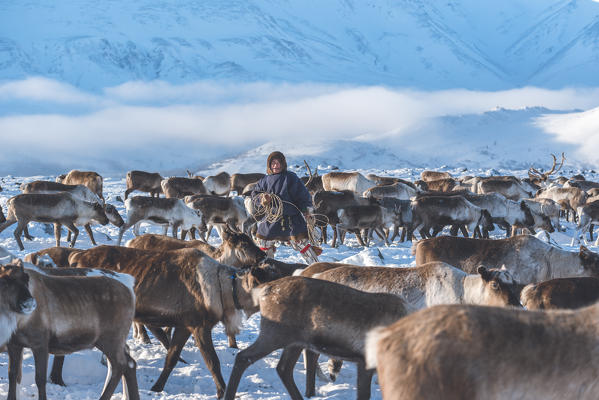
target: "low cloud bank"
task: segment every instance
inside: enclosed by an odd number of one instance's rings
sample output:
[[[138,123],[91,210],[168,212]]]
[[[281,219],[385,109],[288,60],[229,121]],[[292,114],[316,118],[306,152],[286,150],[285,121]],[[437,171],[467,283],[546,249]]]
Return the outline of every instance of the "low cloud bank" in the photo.
[[[421,142],[438,142],[444,133],[435,130],[448,124],[430,124],[435,120],[478,114],[500,109],[520,110],[532,107],[570,111],[565,115],[548,115],[535,124],[527,122],[532,132],[547,132],[548,140],[561,141],[581,150],[579,156],[593,159],[599,139],[591,141],[593,149],[588,147],[588,135],[594,135],[599,114],[590,110],[599,105],[599,89],[567,89],[555,91],[535,88],[527,88],[496,92],[481,92],[461,90],[426,92],[380,87],[355,87],[311,84],[276,84],[270,83],[234,84],[215,82],[198,82],[179,86],[161,82],[133,82],[105,89],[99,94],[86,93],[66,84],[42,78],[32,78],[0,84],[0,128],[3,145],[0,149],[4,172],[15,175],[55,174],[70,168],[94,169],[109,174],[117,174],[135,168],[167,172],[203,168],[214,162],[271,141],[284,142],[294,146],[326,140],[336,140],[389,141],[389,152],[402,153],[402,140],[417,132]],[[570,118],[580,112],[587,112],[579,135],[570,135],[573,126]],[[502,135],[492,126],[471,126],[480,135]],[[475,151],[465,143],[463,152]],[[486,124],[493,125],[493,118],[485,118]],[[522,140],[526,142],[526,129],[522,129]]]

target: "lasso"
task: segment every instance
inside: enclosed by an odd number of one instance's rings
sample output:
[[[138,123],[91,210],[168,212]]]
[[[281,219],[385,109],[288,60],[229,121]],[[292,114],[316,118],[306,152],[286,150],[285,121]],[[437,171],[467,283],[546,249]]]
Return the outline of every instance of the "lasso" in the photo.
[[[257,220],[261,219],[271,224],[281,220],[283,216],[283,203],[289,204],[298,210],[306,222],[308,234],[308,239],[311,244],[316,246],[320,244],[321,235],[317,233],[316,226],[317,222],[321,226],[326,226],[328,223],[328,216],[321,214],[312,214],[308,216],[304,216],[300,209],[294,204],[290,202],[282,200],[278,195],[264,192],[260,192],[260,195],[254,197],[252,200],[254,211],[253,217]],[[263,201],[262,194],[268,194],[271,200]]]

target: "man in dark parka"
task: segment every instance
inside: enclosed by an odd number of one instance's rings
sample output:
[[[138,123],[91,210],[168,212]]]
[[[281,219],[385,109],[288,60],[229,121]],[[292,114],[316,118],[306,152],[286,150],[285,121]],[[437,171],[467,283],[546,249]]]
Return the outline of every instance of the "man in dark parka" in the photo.
[[[312,208],[312,199],[307,189],[296,174],[287,170],[287,165],[285,157],[281,152],[275,151],[268,156],[267,163],[267,174],[256,185],[252,193],[252,198],[266,204],[272,200],[269,194],[274,194],[280,197],[283,202],[283,208],[282,217],[273,224],[263,220],[259,222],[256,236],[260,239],[260,247],[272,258],[275,248],[274,241],[290,242],[293,248],[297,250],[309,263],[318,261],[317,255],[309,243],[307,226],[303,215],[307,216]]]

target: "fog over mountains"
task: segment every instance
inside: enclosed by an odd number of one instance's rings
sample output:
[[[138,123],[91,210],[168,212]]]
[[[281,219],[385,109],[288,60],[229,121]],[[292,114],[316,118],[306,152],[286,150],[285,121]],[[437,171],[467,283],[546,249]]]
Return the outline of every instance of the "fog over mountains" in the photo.
[[[495,90],[526,86],[553,88],[599,85],[599,3],[591,0],[513,0],[491,1],[469,0],[387,0],[365,1],[343,0],[320,1],[312,0],[184,0],[169,2],[159,0],[117,1],[66,0],[52,2],[30,1],[4,1],[0,3],[0,80],[14,80],[32,76],[42,76],[91,90],[138,80],[161,80],[173,83],[207,80],[313,82],[410,87],[429,90],[451,88]]]

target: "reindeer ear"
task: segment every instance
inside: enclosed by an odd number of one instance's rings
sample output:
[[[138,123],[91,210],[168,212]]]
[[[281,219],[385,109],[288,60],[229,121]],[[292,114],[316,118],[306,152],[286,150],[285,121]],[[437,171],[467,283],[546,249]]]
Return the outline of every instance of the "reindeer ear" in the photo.
[[[482,280],[488,281],[489,279],[489,273],[486,267],[485,267],[481,265],[477,269],[477,273],[484,279]]]

